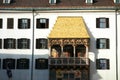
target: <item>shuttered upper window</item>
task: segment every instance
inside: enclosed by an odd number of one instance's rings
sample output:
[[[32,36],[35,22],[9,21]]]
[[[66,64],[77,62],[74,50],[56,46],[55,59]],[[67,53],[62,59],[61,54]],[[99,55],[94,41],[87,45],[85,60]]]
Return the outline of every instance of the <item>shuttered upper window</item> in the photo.
[[[36,49],[47,49],[47,43],[48,45],[47,39],[36,39]]]
[[[16,49],[16,39],[8,38],[6,39],[4,39],[4,49]]]
[[[49,19],[41,18],[39,19],[37,19],[36,24],[37,28],[49,28]]]
[[[97,38],[96,44],[96,48],[99,49],[109,49],[110,47],[109,46],[110,42],[109,44],[109,39],[103,38],[99,38],[98,40]]]
[[[13,29],[14,23],[14,22],[13,18],[8,18],[7,21],[7,28],[9,29]]]
[[[18,45],[17,48],[20,49],[30,49],[30,39],[22,38],[20,39],[17,40]]]
[[[3,24],[3,19],[0,19],[0,30],[2,28]]]
[[[96,18],[96,28],[109,28],[109,18]]]
[[[21,29],[29,29],[30,27],[30,19],[22,18],[24,19],[18,19],[18,28]]]

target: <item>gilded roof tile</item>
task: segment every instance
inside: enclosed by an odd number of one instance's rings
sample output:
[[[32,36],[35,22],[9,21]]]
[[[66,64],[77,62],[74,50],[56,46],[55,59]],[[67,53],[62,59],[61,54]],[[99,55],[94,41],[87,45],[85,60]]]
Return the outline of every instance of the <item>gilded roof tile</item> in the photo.
[[[61,17],[58,17],[56,22],[53,28],[50,33],[48,38],[89,38],[89,35],[86,28],[83,18],[81,17],[75,16],[77,17],[71,17],[67,16],[69,17],[63,16],[59,16]]]

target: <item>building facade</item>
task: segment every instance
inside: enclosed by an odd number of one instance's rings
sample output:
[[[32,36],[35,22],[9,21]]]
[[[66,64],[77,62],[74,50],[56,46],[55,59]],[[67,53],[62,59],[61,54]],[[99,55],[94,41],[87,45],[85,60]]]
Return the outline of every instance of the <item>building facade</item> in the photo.
[[[1,0],[0,3],[0,80],[7,80],[6,69],[7,66],[12,70],[13,80],[71,80],[120,80],[120,61],[119,56],[120,38],[119,34],[120,34],[119,28],[120,24],[120,11],[119,9],[120,5],[119,0],[61,0],[22,0],[24,1],[18,0]]]

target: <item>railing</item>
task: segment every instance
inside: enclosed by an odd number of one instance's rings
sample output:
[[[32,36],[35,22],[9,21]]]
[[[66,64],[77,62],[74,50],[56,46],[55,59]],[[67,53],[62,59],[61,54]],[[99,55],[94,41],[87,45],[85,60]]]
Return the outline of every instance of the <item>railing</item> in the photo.
[[[49,65],[89,65],[89,59],[87,58],[49,58]]]

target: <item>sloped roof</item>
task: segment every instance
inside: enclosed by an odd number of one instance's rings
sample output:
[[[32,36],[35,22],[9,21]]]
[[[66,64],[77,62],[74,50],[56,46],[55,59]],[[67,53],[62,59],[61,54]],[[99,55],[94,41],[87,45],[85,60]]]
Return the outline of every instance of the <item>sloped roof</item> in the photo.
[[[84,7],[82,8],[91,7],[95,7],[93,8],[100,7],[107,7],[108,8],[116,6],[115,5],[114,0],[94,0],[94,3],[89,5],[90,4],[85,3],[85,0],[58,0],[59,2],[55,5],[53,5],[49,4],[49,0],[11,0],[13,1],[9,4],[3,4],[3,0],[0,0],[0,9],[9,8],[14,8],[15,9],[20,8],[24,9],[25,8],[37,8],[41,9],[45,8],[49,9],[50,8],[54,9],[55,8],[61,8],[65,9],[66,8],[71,8],[69,9],[74,8],[79,8]]]
[[[58,17],[56,22],[51,32],[48,37],[49,38],[89,38],[90,37],[87,31],[83,18],[79,16],[73,17],[69,16],[71,17],[67,16],[61,16],[59,17]]]

